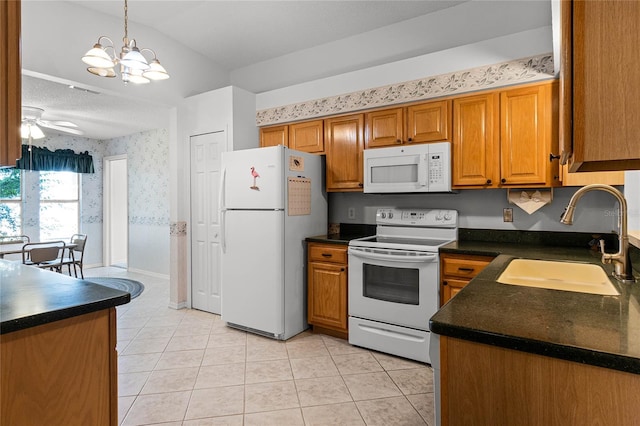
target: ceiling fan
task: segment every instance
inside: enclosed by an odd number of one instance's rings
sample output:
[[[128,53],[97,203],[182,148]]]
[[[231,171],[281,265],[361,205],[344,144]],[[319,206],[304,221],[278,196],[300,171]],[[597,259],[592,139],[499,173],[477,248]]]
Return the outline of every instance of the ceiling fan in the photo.
[[[69,121],[52,121],[42,120],[42,116],[44,112],[42,108],[27,106],[22,106],[22,117],[21,134],[22,138],[27,139],[31,138],[36,139],[44,138],[45,136],[40,127],[48,128],[62,132],[77,135],[82,135],[85,133],[80,130],[76,124]]]

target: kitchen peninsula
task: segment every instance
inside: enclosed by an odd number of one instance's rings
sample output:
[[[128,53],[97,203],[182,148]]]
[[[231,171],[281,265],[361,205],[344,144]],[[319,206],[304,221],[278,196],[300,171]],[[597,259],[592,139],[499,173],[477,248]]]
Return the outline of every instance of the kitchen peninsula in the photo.
[[[116,425],[118,421],[117,398],[116,306],[129,303],[131,294],[93,283],[10,261],[0,260],[0,337],[1,347],[0,424],[15,425],[73,424]]]
[[[525,244],[479,243],[461,240],[444,247],[440,251],[471,255],[490,255],[498,256],[456,296],[446,304],[431,318],[430,328],[439,341],[439,359],[434,362],[438,392],[439,417],[442,425],[467,424],[572,425],[585,424],[621,425],[637,424],[640,413],[640,325],[640,285],[612,282],[620,294],[616,297],[510,285],[496,282],[513,258],[529,258],[601,264],[599,253],[584,248],[540,246],[532,249]],[[638,248],[632,254],[637,269]],[[602,265],[609,275],[612,269],[609,265]]]

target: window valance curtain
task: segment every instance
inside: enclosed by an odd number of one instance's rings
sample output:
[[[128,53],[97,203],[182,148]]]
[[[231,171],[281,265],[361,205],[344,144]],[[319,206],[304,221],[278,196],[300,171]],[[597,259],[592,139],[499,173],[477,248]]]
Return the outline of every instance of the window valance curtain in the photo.
[[[59,149],[52,151],[46,148],[26,145],[22,145],[22,157],[16,161],[16,168],[20,169],[40,171],[69,171],[77,173],[94,173],[93,158],[87,151],[76,154],[72,149]]]

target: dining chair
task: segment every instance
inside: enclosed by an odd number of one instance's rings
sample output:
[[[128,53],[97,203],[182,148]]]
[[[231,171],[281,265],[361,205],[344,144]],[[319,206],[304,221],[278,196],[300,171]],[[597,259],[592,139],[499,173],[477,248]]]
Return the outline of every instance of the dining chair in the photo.
[[[62,258],[64,251],[65,245],[64,241],[51,241],[49,242],[45,242],[27,243],[23,245],[22,252],[22,263],[26,265],[33,266],[58,272],[61,272],[62,262]]]
[[[30,241],[30,237],[26,235],[1,235],[0,238],[0,244],[8,244],[29,243]]]
[[[70,245],[68,248],[68,256],[64,256],[62,260],[62,265],[67,265],[69,275],[71,275],[71,266],[73,266],[75,277],[78,278],[77,268],[80,269],[81,278],[84,279],[83,270],[83,260],[87,237],[87,234],[73,234],[70,240]]]

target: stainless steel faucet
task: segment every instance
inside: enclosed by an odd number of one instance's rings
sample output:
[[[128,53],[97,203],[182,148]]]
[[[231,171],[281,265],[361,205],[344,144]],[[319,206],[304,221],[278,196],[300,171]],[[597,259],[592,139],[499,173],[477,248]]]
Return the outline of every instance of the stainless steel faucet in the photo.
[[[622,193],[612,186],[601,184],[592,184],[583,187],[576,191],[570,200],[561,218],[561,223],[568,225],[572,225],[576,204],[585,193],[596,190],[607,192],[613,195],[618,201],[620,205],[620,211],[618,216],[619,232],[619,245],[618,252],[613,254],[605,253],[604,240],[600,240],[600,248],[603,263],[613,263],[614,267],[614,271],[613,276],[619,281],[629,283],[635,282],[629,255],[629,243],[627,231],[627,203]]]

